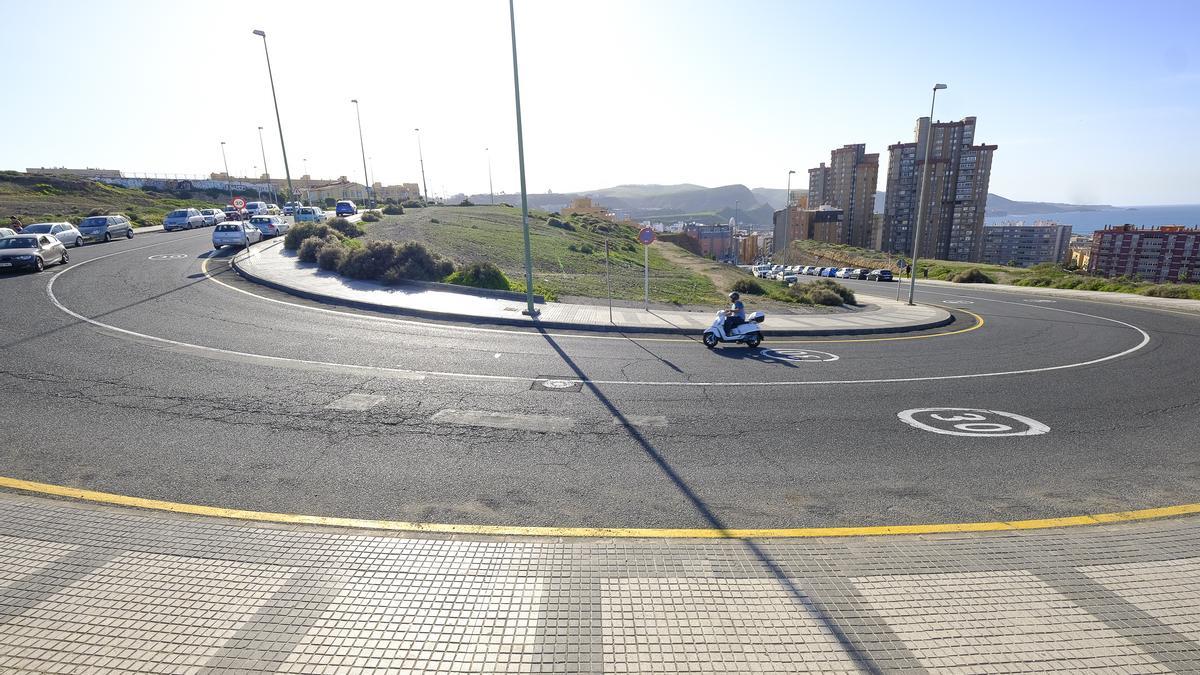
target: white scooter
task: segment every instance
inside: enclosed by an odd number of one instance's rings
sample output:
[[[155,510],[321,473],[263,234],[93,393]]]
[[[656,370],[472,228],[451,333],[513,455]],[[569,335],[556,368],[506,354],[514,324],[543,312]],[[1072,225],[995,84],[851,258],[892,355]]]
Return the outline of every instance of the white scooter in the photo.
[[[762,340],[762,336],[759,326],[765,319],[765,313],[761,311],[753,312],[745,322],[733,328],[730,334],[725,334],[724,325],[727,311],[723,310],[717,313],[714,323],[703,333],[703,342],[706,347],[713,348],[720,342],[732,342],[743,343],[752,348],[758,347]]]

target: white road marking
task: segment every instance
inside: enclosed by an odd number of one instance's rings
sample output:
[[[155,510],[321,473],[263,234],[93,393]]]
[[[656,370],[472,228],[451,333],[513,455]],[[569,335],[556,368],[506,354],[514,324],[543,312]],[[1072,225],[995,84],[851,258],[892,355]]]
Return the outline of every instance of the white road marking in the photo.
[[[325,406],[326,409],[340,410],[345,411],[363,411],[372,408],[385,400],[384,396],[368,394],[352,393],[344,396],[336,400]]]
[[[660,415],[626,415],[623,419],[615,416],[612,418],[615,425],[622,426],[626,424],[637,427],[667,428],[668,424],[666,416]]]
[[[574,387],[580,383],[579,381],[563,380],[545,380],[542,384],[543,387],[549,389],[566,389]]]
[[[580,379],[582,383],[599,385],[665,387],[744,387],[748,388],[823,385],[877,384],[975,379],[1041,373],[1084,367],[1118,359],[1138,351],[1150,343],[1150,335],[1139,327],[1120,320],[1060,308],[1038,307],[1042,310],[1087,317],[1118,324],[1137,332],[1143,337],[1138,344],[1122,351],[1090,360],[1054,366],[1003,371],[934,376],[832,380],[810,380],[765,382],[641,381]],[[400,368],[319,361],[237,351],[178,341],[116,327],[82,315],[64,306],[55,295],[53,289],[55,283],[62,275],[104,258],[174,242],[168,241],[109,254],[75,264],[49,280],[46,289],[51,302],[61,311],[79,320],[108,331],[136,338],[210,354],[221,354],[273,362],[294,363],[340,369],[386,373],[396,376],[419,379],[427,376],[479,381],[530,382],[543,382],[553,378],[532,378],[525,376],[494,375],[415,370]],[[985,301],[1026,306],[1022,303],[984,298],[973,298]],[[443,329],[447,327],[434,324],[428,324]],[[480,329],[490,332],[509,332]]]
[[[897,415],[903,422],[918,429],[944,435],[979,437],[1033,436],[1047,433],[1051,430],[1047,425],[1022,415],[995,410],[964,408],[919,408],[902,411]]]
[[[831,353],[821,351],[802,349],[764,349],[759,352],[762,357],[793,362],[829,362],[839,360],[840,357]]]
[[[431,421],[437,423],[465,426],[495,428],[526,431],[563,433],[570,431],[574,426],[573,419],[546,415],[536,415],[479,411],[444,409],[433,415]]]

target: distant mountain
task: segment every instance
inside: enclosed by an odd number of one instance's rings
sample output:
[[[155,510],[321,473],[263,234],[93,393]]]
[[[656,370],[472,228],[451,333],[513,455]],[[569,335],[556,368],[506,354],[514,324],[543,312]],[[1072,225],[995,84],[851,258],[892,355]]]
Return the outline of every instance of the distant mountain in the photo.
[[[786,200],[787,188],[754,188],[751,191],[759,200],[769,205],[774,209],[782,209]],[[792,188],[793,193],[800,194],[807,194],[807,188]]]
[[[986,216],[1015,216],[1033,214],[1048,214],[1081,211],[1097,211],[1110,210],[1116,208],[1110,205],[1079,205],[1063,203],[1035,202],[1029,202],[1012,200],[989,192],[986,207]],[[876,191],[874,209],[876,213],[883,213],[885,203],[885,193]]]

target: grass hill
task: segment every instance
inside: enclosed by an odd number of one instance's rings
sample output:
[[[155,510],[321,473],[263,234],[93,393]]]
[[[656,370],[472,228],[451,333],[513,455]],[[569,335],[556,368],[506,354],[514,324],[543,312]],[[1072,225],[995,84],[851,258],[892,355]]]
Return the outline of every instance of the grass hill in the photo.
[[[636,240],[637,228],[586,216],[550,220],[547,212],[532,211],[530,217],[535,289],[551,299],[565,300],[571,297],[607,298],[605,270],[605,240],[609,242],[613,298],[635,302],[643,298],[643,249]],[[520,208],[493,206],[409,208],[401,216],[388,216],[376,223],[364,223],[367,240],[416,241],[459,264],[488,261],[498,266],[513,283],[524,287],[524,254]],[[727,289],[718,289],[710,277],[680,262],[682,256],[707,262],[669,243],[659,241],[649,250],[651,301],[681,305],[722,304]],[[562,223],[552,227],[548,222]]]
[[[42,221],[67,221],[76,223],[94,211],[125,214],[137,226],[158,225],[169,211],[183,207],[209,208],[224,206],[225,200],[220,194],[210,195],[204,192],[179,194],[123,188],[80,178],[34,175],[6,171],[0,173],[0,215],[5,222],[10,215],[18,215],[25,224]]]

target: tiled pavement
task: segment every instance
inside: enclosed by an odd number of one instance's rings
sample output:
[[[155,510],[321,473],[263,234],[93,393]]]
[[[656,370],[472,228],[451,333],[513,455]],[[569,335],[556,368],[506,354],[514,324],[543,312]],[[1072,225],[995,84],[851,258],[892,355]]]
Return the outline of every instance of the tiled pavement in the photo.
[[[534,326],[533,321],[523,316],[524,302],[403,286],[386,286],[372,282],[353,280],[318,270],[314,264],[301,263],[276,240],[254,247],[250,255],[238,255],[235,264],[240,274],[256,282],[322,301],[348,303],[360,307],[463,319]],[[761,330],[768,335],[856,333],[917,330],[944,325],[950,321],[950,314],[942,308],[928,305],[911,306],[885,297],[859,294],[859,302],[870,303],[866,309],[823,314],[784,314],[769,312]],[[716,312],[701,312],[615,307],[610,314],[606,306],[560,303],[541,304],[537,324],[543,327],[668,332],[699,333],[712,324]],[[891,285],[880,285],[886,296],[895,288]]]
[[[992,672],[1199,672],[1200,661],[1200,519],[1190,518],[1054,530],[945,535],[747,541],[693,540],[452,539],[268,526],[96,506],[0,491],[0,673],[19,672],[519,672],[804,672],[875,671]]]

